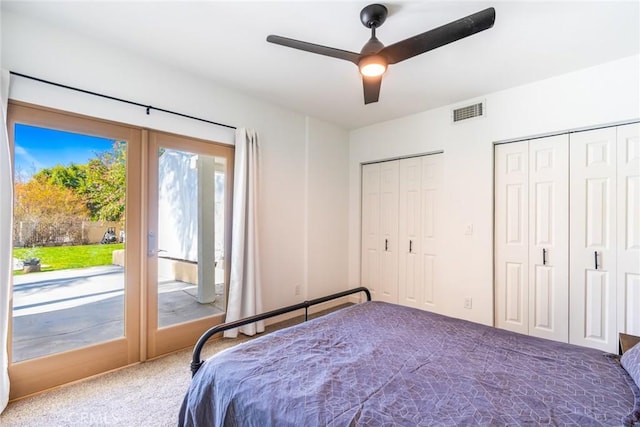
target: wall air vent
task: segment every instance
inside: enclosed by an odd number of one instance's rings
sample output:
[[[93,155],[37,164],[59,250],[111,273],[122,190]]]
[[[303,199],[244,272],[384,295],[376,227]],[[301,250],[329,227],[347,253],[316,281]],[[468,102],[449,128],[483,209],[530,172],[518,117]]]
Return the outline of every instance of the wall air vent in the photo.
[[[472,118],[481,117],[485,115],[485,107],[484,102],[474,104],[458,108],[452,110],[452,119],[454,123],[470,119]]]

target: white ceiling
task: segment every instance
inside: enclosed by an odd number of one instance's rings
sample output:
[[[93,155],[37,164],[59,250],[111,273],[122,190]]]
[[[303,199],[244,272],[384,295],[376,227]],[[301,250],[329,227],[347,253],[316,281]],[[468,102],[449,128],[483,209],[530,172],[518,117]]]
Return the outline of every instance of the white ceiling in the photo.
[[[640,2],[543,1],[385,1],[390,16],[377,32],[378,39],[388,45],[491,6],[496,9],[496,20],[493,28],[390,67],[384,76],[379,103],[363,105],[362,85],[357,69],[352,63],[279,46],[264,41],[267,35],[274,34],[347,50],[358,52],[371,35],[359,20],[360,9],[372,2],[362,1],[263,1],[257,2],[235,1],[84,1],[2,1],[2,9],[30,16],[175,66],[223,85],[296,111],[302,112],[351,129],[478,97],[484,94],[640,53]]]

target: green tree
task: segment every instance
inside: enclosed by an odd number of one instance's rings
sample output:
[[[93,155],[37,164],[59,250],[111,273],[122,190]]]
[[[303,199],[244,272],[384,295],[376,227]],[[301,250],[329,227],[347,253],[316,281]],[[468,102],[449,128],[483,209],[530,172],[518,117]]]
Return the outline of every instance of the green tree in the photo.
[[[66,188],[71,189],[81,194],[86,193],[86,183],[87,179],[86,174],[86,165],[79,165],[72,163],[67,166],[57,165],[51,168],[43,168],[33,176],[36,179],[41,180],[45,180],[51,184],[62,186]]]
[[[115,221],[124,221],[126,190],[126,143],[122,141],[116,141],[110,151],[100,153],[86,165],[86,187],[83,192],[84,198],[94,220]]]

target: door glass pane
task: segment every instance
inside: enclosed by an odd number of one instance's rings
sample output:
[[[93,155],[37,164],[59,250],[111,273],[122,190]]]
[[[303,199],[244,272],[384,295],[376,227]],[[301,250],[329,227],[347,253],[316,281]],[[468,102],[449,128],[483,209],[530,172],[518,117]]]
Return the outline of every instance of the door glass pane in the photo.
[[[126,165],[126,142],[26,125],[17,124],[14,129],[14,196],[12,359],[13,363],[90,345],[124,336],[124,281]]]
[[[226,185],[226,159],[212,156],[161,147],[158,151],[158,223],[156,252],[158,257],[158,326],[164,327],[222,313],[225,307],[224,234],[225,191]]]

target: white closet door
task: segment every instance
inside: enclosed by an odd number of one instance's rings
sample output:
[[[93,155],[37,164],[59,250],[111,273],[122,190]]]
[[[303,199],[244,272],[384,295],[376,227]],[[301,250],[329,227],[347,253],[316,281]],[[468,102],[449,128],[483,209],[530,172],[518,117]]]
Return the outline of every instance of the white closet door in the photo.
[[[635,335],[640,335],[640,171],[640,123],[617,127],[617,142],[618,160],[617,164],[618,196],[617,246],[618,266],[618,331],[624,332]]]
[[[398,303],[398,253],[400,249],[398,234],[399,172],[399,161],[390,161],[381,163],[380,168],[380,233],[381,261],[381,280],[378,287],[379,291],[377,298],[382,301],[393,303]]]
[[[529,248],[528,217],[528,141],[495,146],[495,257],[496,327],[521,333],[528,334],[528,252]]]
[[[419,243],[415,249],[420,259],[420,274],[422,290],[420,301],[420,308],[432,311],[437,311],[439,300],[438,296],[439,286],[442,282],[440,265],[438,256],[439,250],[439,239],[442,232],[440,215],[441,211],[442,171],[443,154],[437,154],[422,157],[421,206],[421,235]]]
[[[405,305],[434,311],[436,304],[436,288],[439,281],[436,257],[438,245],[437,240],[437,229],[439,206],[439,193],[441,186],[441,170],[442,154],[437,154],[400,160],[399,230],[400,234],[399,267],[399,303]]]
[[[421,246],[421,225],[422,203],[421,197],[422,171],[422,158],[415,157],[401,160],[399,174],[400,174],[399,217],[402,219],[399,224],[399,238],[400,242],[399,255],[399,304],[415,307],[419,307],[423,291],[422,286],[423,280],[419,247]]]
[[[571,210],[570,215],[570,289],[571,301],[570,342],[611,352],[617,351],[616,278],[616,192],[616,128],[606,128],[597,130],[574,133],[570,138],[571,151],[570,172],[571,191],[570,199]]]
[[[372,297],[377,299],[380,288],[381,278],[381,250],[380,242],[381,238],[380,225],[380,164],[369,164],[362,166],[362,183],[361,220],[362,224],[361,229],[362,234],[361,239],[361,285],[367,287],[372,294]]]
[[[569,271],[568,248],[568,220],[569,214],[568,171],[569,167],[568,144],[569,135],[559,135],[529,141],[529,293],[528,297],[529,307],[529,335],[550,339],[568,343],[569,328],[568,302],[568,275]]]

